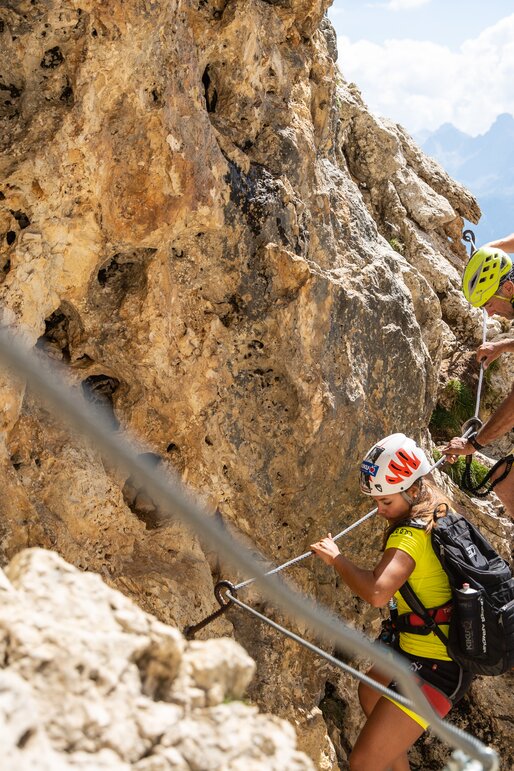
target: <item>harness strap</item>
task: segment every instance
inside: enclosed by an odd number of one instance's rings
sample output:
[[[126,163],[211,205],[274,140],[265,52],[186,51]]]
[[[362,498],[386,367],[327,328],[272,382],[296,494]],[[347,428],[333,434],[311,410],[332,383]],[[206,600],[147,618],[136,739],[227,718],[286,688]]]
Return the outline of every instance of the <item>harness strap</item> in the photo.
[[[406,632],[425,635],[431,633],[432,629],[428,627],[423,617],[415,612],[408,612],[400,615],[393,623],[393,628],[399,632]],[[449,624],[452,613],[453,603],[449,600],[446,604],[433,608],[427,609],[427,613],[436,625]]]
[[[427,634],[432,631],[441,641],[446,646],[448,642],[447,636],[443,633],[438,625],[439,622],[434,618],[435,614],[430,614],[421,601],[407,581],[399,590],[403,598],[415,614],[419,616],[424,623],[426,631],[416,631],[416,629],[423,629],[423,627],[413,627],[414,633]],[[443,623],[448,623],[448,615],[445,616],[447,620]],[[437,611],[437,608],[431,610]],[[408,616],[413,614],[404,614]]]
[[[474,486],[471,480],[471,467],[472,455],[466,456],[466,463],[462,478],[462,486],[473,495],[480,498],[485,498],[489,493],[493,491],[495,486],[506,478],[509,474],[514,463],[514,454],[511,454],[499,460],[487,473],[479,484]],[[489,481],[496,471],[501,468],[504,463],[505,467],[503,472],[499,477],[489,484]]]

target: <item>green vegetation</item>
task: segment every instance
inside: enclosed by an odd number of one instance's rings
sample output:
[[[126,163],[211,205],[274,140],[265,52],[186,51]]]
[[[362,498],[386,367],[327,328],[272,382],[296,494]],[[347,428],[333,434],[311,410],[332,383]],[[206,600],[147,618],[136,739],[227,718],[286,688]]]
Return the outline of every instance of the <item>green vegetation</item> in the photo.
[[[457,378],[453,378],[447,382],[440,399],[431,417],[429,427],[436,441],[448,440],[455,436],[459,436],[464,422],[473,416],[475,408],[475,396],[470,387]]]
[[[395,237],[394,237],[389,240],[389,244],[394,250],[402,255],[405,253],[405,244]]]
[[[467,493],[468,492],[462,485],[462,479],[465,467],[466,461],[464,456],[460,456],[454,464],[445,463],[441,470],[445,472],[449,476],[451,480]],[[489,469],[477,460],[472,458],[470,471],[471,483],[473,487],[478,486],[487,473]],[[433,450],[433,455],[435,461],[439,460],[443,454],[437,450]]]
[[[484,373],[484,382],[490,389],[491,383],[490,385],[491,376],[498,368],[500,364],[500,360],[496,359],[488,366]]]

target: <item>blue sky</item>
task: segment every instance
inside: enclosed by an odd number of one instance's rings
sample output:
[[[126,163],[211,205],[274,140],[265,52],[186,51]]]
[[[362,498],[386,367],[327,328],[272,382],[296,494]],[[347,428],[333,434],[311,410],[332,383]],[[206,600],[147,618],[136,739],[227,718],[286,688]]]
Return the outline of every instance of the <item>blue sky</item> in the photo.
[[[461,130],[473,135],[485,133],[498,114],[505,112],[514,113],[514,0],[387,0],[371,2],[364,0],[335,0],[328,13],[338,35],[339,67],[347,80],[354,81],[361,90],[364,100],[374,112],[401,123],[413,134],[436,129],[444,122],[451,122]]]

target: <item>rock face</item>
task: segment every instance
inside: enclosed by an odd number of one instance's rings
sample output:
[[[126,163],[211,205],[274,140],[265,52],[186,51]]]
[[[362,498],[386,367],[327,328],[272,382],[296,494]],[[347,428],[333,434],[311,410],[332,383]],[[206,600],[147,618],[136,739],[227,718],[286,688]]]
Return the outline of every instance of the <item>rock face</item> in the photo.
[[[308,771],[314,767],[307,757],[295,749],[296,737],[291,726],[274,716],[259,714],[257,708],[238,701],[255,672],[255,665],[239,645],[228,638],[187,644],[178,631],[155,620],[118,592],[107,587],[97,575],[81,573],[52,552],[34,549],[20,552],[2,573],[0,620],[0,646],[4,664],[0,676],[0,702],[2,749],[2,768],[6,771],[79,769],[90,771],[101,769],[146,771],[232,769]]]
[[[102,404],[113,429],[137,434],[153,462],[173,466],[226,525],[277,563],[303,552],[319,534],[352,521],[367,508],[358,494],[357,466],[365,450],[380,437],[398,429],[429,443],[428,422],[436,401],[440,368],[462,345],[473,346],[480,335],[479,314],[470,312],[458,288],[466,253],[460,239],[464,217],[473,222],[480,216],[474,199],[422,153],[400,127],[375,118],[336,70],[333,32],[324,15],[329,0],[113,0],[109,3],[16,0],[0,10],[1,125],[0,292],[4,321],[21,326],[30,345],[65,365],[76,396]],[[49,547],[80,568],[95,571],[162,621],[183,628],[214,609],[213,582],[228,572],[209,547],[177,521],[160,528],[157,507],[134,483],[106,464],[94,449],[63,427],[7,372],[0,379],[1,482],[4,495],[0,553],[3,564],[25,546]],[[328,672],[290,645],[236,611],[202,634],[235,634],[257,660],[259,673],[251,692],[255,701],[298,722],[303,741],[320,769],[334,767],[334,749],[324,735],[318,706],[327,689]],[[294,582],[372,633],[378,616],[336,586],[334,576],[312,561],[295,570]],[[348,551],[371,564],[381,539],[371,523],[347,540]],[[360,718],[348,694],[346,747]]]

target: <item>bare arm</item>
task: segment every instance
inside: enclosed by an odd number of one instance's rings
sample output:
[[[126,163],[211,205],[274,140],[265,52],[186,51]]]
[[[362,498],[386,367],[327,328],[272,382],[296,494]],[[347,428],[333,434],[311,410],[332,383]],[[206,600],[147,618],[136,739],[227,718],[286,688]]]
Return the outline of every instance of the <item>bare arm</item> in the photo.
[[[514,425],[514,385],[510,393],[494,413],[478,432],[476,436],[476,441],[480,444],[485,446],[510,430]],[[475,447],[465,440],[461,438],[453,438],[446,446],[442,448],[442,452],[447,455],[470,455],[477,451]]]
[[[476,356],[478,363],[483,362],[485,369],[497,358],[503,353],[510,352],[514,352],[514,337],[493,342],[486,342],[477,349]]]
[[[340,553],[337,546],[330,535],[317,543],[311,545],[312,550],[326,563],[333,567],[352,591],[374,607],[382,607],[405,582],[409,577],[414,569],[415,563],[414,559],[404,551],[394,548],[387,549],[379,562],[372,570],[359,567]]]
[[[485,445],[501,436],[508,431],[514,426],[514,385],[510,393],[480,430],[477,434],[476,439],[479,443]]]
[[[485,245],[499,248],[509,253],[514,253],[514,232],[512,234],[500,239],[492,241]]]

